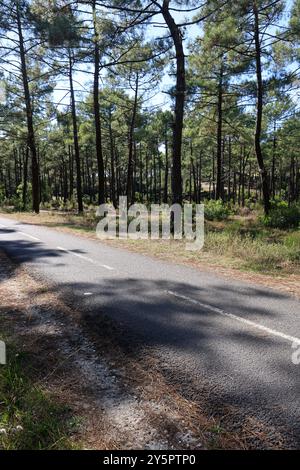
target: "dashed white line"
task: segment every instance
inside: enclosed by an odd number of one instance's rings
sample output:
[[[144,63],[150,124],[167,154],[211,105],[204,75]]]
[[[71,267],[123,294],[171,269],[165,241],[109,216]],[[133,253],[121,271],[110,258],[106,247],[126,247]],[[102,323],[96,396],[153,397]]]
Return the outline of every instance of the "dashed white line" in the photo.
[[[92,259],[87,257],[72,251],[68,251],[68,253],[72,254],[72,255],[77,257],[83,260],[93,264],[98,264]]]
[[[35,241],[41,241],[40,239],[29,234],[25,232],[20,231],[16,232],[21,235],[25,236]],[[8,226],[1,224],[0,223],[0,227],[4,228],[8,228]]]
[[[20,232],[16,232],[31,239],[35,241],[41,241],[40,239],[31,235],[30,235],[27,233],[19,231]]]
[[[57,249],[61,251],[63,251],[76,257],[95,265],[97,265],[107,270],[114,271],[114,268],[110,266],[103,264],[99,263],[96,261],[90,258],[75,252],[69,250],[63,247],[57,246]]]
[[[113,271],[114,269],[114,268],[104,264],[101,264],[102,267],[108,270]]]
[[[288,341],[294,344],[300,344],[300,338],[294,337],[275,330],[262,325],[239,316],[226,312],[223,310],[212,306],[208,304],[202,303],[196,300],[186,296],[177,293],[172,291],[166,291],[168,294],[177,298],[199,306],[205,309],[234,320],[249,326],[253,328],[258,329],[272,335]]]

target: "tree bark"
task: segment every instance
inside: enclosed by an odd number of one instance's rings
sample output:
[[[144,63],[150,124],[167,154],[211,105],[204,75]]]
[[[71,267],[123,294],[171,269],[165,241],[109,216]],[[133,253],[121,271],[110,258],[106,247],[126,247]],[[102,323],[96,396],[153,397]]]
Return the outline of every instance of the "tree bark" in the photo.
[[[217,113],[218,117],[217,132],[217,156],[216,154],[217,162],[217,172],[216,193],[216,200],[223,199],[223,191],[222,187],[223,183],[222,173],[222,130],[223,122],[222,124],[223,116],[223,67],[221,64],[220,71],[219,81],[218,88],[218,96]]]
[[[29,151],[28,144],[24,153],[23,178],[23,186],[22,203],[22,207],[24,211],[26,210],[27,200],[27,196],[28,176],[28,167]]]
[[[128,199],[128,203],[131,204],[134,202],[133,199],[133,165],[134,143],[134,132],[136,119],[138,99],[139,81],[139,75],[137,71],[136,75],[135,86],[135,91],[133,107],[131,123],[130,122],[129,135],[128,146],[129,150],[128,157],[127,179],[127,183],[126,194]]]
[[[276,165],[276,149],[277,145],[276,132],[276,121],[274,121],[274,130],[273,141],[272,160],[272,169],[271,180],[272,196],[274,200],[276,193],[276,185],[275,181],[276,175],[275,177]]]
[[[71,145],[68,146],[69,162],[69,195],[71,199],[73,197],[74,183],[74,167],[73,160],[74,162],[73,150]]]
[[[169,171],[169,145],[167,133],[167,129],[166,131],[165,138],[165,164],[164,183],[164,192],[163,201],[166,205],[168,202],[168,191]]]
[[[232,200],[231,199],[231,175],[232,167],[231,169],[232,161],[232,150],[231,137],[229,137],[228,146],[228,201]]]
[[[261,51],[261,47],[259,25],[259,14],[256,0],[253,0],[254,27],[255,53],[256,65],[257,89],[257,103],[256,118],[255,141],[255,150],[260,173],[261,179],[265,214],[268,215],[270,211],[270,195],[267,171],[264,162],[261,146],[262,123],[263,109],[263,83],[262,74]]]
[[[96,6],[96,0],[93,0],[93,16],[94,38],[94,78],[93,97],[94,115],[95,129],[96,149],[96,153],[98,173],[98,201],[99,205],[104,204],[105,202],[105,184],[104,167],[103,158],[102,137],[101,120],[99,98],[99,85],[100,63],[100,57],[99,36],[97,27]]]
[[[40,199],[40,193],[39,168],[37,154],[33,121],[33,117],[31,97],[29,87],[26,59],[26,54],[24,44],[20,8],[19,2],[16,2],[16,12],[19,42],[19,48],[21,64],[21,69],[24,93],[26,112],[28,136],[28,144],[31,155],[32,177],[32,187],[33,207],[33,211],[38,214],[39,213]]]
[[[112,127],[112,117],[111,108],[109,111],[109,127],[110,147],[110,153],[111,175],[111,179],[110,183],[111,189],[111,196],[112,202],[115,208],[117,207],[117,203],[115,177],[115,160],[114,141]]]
[[[164,0],[162,7],[162,14],[170,32],[174,45],[176,53],[176,79],[175,102],[175,112],[174,116],[173,129],[172,174],[172,195],[173,203],[182,204],[182,141],[183,127],[184,111],[186,87],[185,68],[185,58],[183,44],[182,34],[170,12],[169,7],[170,0]]]
[[[70,49],[69,51],[69,80],[70,86],[71,104],[72,116],[73,130],[74,150],[76,165],[76,171],[77,179],[76,183],[77,190],[78,212],[81,213],[83,212],[82,183],[81,174],[81,167],[78,134],[77,118],[76,111],[76,106],[74,90],[73,81],[73,75],[72,54]]]

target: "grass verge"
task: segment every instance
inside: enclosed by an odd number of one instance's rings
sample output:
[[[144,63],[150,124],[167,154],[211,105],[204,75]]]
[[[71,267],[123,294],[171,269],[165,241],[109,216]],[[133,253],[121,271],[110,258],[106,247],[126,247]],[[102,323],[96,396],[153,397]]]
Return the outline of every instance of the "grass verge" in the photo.
[[[300,276],[300,229],[283,230],[265,227],[259,222],[259,217],[252,214],[251,216],[235,216],[223,221],[207,221],[205,228],[205,243],[202,251],[186,251],[184,241],[152,240],[126,240],[106,241],[111,245],[162,258],[170,261],[187,264],[202,268],[206,266],[217,267],[247,272],[253,272],[274,277]],[[4,215],[31,224],[43,225],[65,231],[76,233],[89,238],[96,239],[95,231],[97,220],[91,212],[81,215],[51,211],[35,215],[31,213],[13,213]]]
[[[7,364],[0,369],[0,394],[1,398],[0,407],[0,450],[45,450],[69,449],[74,446],[70,441],[68,435],[68,409],[63,405],[58,403],[39,387],[34,382],[30,377],[30,359],[25,353],[19,352],[15,345],[8,341],[7,346],[8,353]]]

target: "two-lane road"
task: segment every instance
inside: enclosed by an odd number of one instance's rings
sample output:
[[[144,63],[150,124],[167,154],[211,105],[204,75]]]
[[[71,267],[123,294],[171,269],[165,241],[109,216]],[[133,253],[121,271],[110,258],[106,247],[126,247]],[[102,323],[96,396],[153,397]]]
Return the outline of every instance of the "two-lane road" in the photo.
[[[162,366],[185,385],[188,394],[194,397],[203,397],[216,412],[222,405],[230,405],[240,419],[254,418],[286,436],[294,447],[300,446],[300,409],[299,402],[300,380],[300,366],[292,362],[293,349],[300,341],[300,302],[277,291],[242,282],[232,281],[210,273],[153,259],[149,257],[110,247],[99,242],[38,226],[23,224],[0,216],[0,248],[17,262],[24,263],[40,276],[54,283],[61,292],[71,289],[79,305],[93,307],[96,316],[100,309],[114,320],[122,324],[139,339],[139,343],[151,348],[160,357]]]

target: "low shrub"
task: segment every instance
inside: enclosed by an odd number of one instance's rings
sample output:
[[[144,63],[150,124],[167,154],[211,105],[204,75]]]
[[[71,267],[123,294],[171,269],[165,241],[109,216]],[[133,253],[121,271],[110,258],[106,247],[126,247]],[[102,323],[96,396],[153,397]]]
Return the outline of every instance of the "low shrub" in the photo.
[[[218,220],[218,221],[227,219],[228,217],[231,213],[230,208],[220,200],[208,200],[210,201],[205,201],[204,206],[205,218],[210,221],[214,220]]]
[[[261,220],[265,226],[273,228],[287,229],[290,228],[297,228],[300,224],[300,205],[294,204],[289,206],[286,201],[274,201],[272,204],[271,210],[268,216],[263,216]]]

